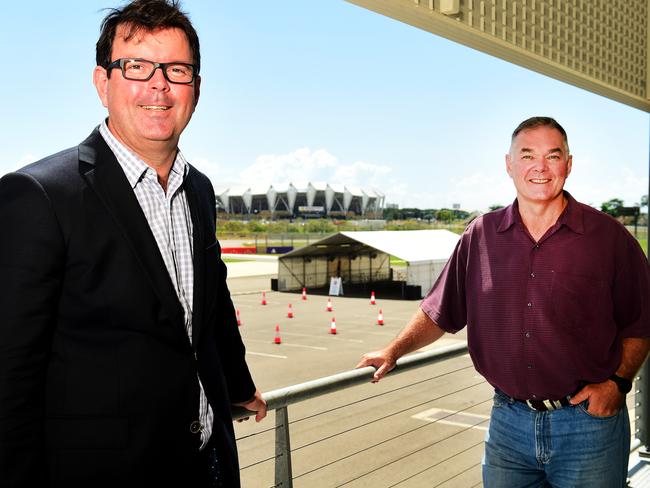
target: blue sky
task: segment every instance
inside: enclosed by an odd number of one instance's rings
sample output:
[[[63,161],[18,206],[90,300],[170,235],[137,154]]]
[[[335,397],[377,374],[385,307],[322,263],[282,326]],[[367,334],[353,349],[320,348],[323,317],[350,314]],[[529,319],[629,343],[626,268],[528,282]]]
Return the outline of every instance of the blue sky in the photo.
[[[202,94],[195,116],[181,139],[180,148],[191,163],[210,176],[217,190],[244,186],[263,187],[271,183],[318,181],[376,188],[385,193],[387,202],[426,208],[449,207],[456,202],[468,211],[511,202],[515,192],[505,170],[504,157],[512,130],[522,120],[535,114],[556,117],[568,132],[575,165],[566,187],[579,200],[596,205],[613,197],[622,198],[628,206],[637,203],[648,188],[649,117],[645,113],[475,51],[340,0],[319,1],[283,0],[277,2],[221,0],[184,0],[183,5],[197,27],[202,45]],[[0,174],[80,142],[105,115],[91,82],[101,9],[122,4],[108,0],[67,0],[63,2],[30,2],[11,2],[3,6],[3,28],[0,32],[0,55],[13,68],[0,79],[2,115]]]

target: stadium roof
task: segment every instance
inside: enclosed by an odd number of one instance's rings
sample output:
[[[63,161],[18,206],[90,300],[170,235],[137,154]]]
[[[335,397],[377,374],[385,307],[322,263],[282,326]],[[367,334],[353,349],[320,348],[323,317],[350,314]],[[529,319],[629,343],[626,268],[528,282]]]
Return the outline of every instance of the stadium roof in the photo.
[[[440,260],[447,260],[451,255],[460,237],[459,235],[443,229],[435,230],[393,231],[359,231],[341,232],[318,241],[302,248],[297,249],[280,257],[281,259],[290,257],[357,254],[377,250],[399,258],[410,264]]]
[[[300,193],[307,192],[310,187],[317,191],[326,191],[328,187],[336,193],[344,193],[347,191],[352,195],[356,197],[362,197],[364,194],[371,197],[385,197],[384,193],[375,188],[371,188],[338,184],[319,181],[307,182],[301,181],[295,182],[283,182],[270,184],[240,185],[217,185],[215,188],[215,194],[220,195],[227,193],[231,197],[241,196],[248,192],[254,195],[265,195],[271,187],[278,193],[286,193],[291,186]]]

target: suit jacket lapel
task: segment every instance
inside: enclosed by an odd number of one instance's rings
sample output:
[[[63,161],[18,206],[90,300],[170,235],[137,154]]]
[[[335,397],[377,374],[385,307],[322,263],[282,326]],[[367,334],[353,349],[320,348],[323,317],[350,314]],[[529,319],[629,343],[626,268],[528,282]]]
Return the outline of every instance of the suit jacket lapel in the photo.
[[[201,204],[197,186],[198,186],[196,170],[190,166],[190,169],[184,183],[184,187],[192,219],[193,233],[193,254],[194,272],[192,334],[195,342],[199,339],[203,324],[205,297],[205,250],[204,227],[206,220],[204,213],[204,206]]]
[[[96,128],[91,135],[79,146],[79,155],[80,165],[82,174],[112,215],[125,236],[127,242],[141,264],[170,319],[174,322],[180,324],[183,331],[183,311],[156,242],[145,216],[129,183],[114,155]]]

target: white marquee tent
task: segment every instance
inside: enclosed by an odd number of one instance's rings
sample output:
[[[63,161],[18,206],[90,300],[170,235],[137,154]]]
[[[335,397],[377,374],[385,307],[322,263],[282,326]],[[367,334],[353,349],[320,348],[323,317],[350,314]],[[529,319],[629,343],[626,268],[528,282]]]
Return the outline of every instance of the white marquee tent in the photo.
[[[446,230],[418,230],[414,231],[375,231],[341,232],[279,257],[278,282],[278,291],[299,291],[302,287],[313,288],[327,287],[331,277],[341,276],[344,284],[357,284],[389,281],[393,275],[390,269],[390,256],[396,257],[406,262],[406,285],[420,287],[419,296],[423,296],[430,288],[439,275],[454,249],[461,236]]]

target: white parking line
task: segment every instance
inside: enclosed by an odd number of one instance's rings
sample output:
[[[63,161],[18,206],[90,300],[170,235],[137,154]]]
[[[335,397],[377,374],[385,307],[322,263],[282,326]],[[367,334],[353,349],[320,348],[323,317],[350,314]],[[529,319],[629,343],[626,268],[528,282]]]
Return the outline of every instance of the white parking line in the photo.
[[[316,337],[320,337],[320,335],[312,334],[304,334],[291,332],[281,331],[282,335],[297,336],[304,337],[308,337],[312,338]],[[364,343],[364,341],[362,340],[351,339],[339,338],[338,340],[349,342],[360,343]],[[325,331],[322,335],[324,336],[328,334]]]
[[[329,349],[325,347],[313,346],[299,344],[287,343],[283,342],[282,345],[293,347],[305,348],[317,350],[326,351]]]
[[[284,346],[295,347],[312,349],[316,350],[327,351],[328,349],[327,347],[311,346],[307,345],[297,344],[282,342],[283,347]],[[269,343],[272,341],[268,341],[256,339],[251,339],[249,338],[244,341],[245,342]]]
[[[283,359],[287,359],[288,357],[289,356],[271,354],[255,352],[250,351],[246,351],[246,354],[261,356],[274,358]]]

